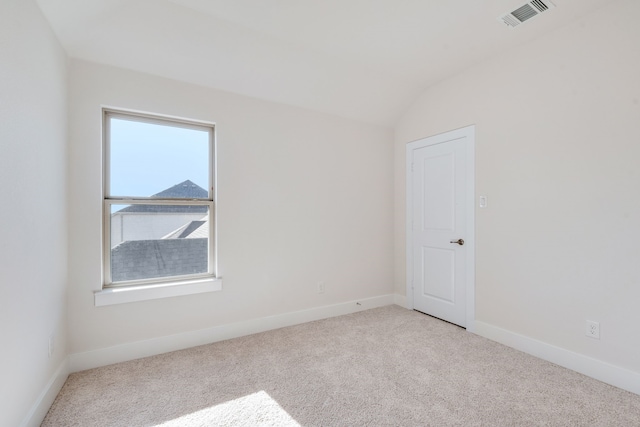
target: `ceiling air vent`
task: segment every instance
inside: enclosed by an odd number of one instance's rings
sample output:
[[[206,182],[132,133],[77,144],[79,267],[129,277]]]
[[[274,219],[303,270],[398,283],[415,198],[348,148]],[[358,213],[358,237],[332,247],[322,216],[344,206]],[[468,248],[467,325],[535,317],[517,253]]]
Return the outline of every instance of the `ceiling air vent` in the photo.
[[[510,28],[514,28],[522,23],[543,13],[555,7],[555,5],[549,0],[532,0],[511,12],[504,14],[497,19],[502,22]]]

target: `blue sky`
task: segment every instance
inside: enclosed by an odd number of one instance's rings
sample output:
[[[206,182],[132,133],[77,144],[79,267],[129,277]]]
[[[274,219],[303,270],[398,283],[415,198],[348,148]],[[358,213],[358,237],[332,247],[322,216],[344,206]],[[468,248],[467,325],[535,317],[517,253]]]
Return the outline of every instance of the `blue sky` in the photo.
[[[207,190],[208,185],[209,132],[112,118],[111,123],[110,170],[111,196],[126,196],[143,197],[150,196],[188,179]]]

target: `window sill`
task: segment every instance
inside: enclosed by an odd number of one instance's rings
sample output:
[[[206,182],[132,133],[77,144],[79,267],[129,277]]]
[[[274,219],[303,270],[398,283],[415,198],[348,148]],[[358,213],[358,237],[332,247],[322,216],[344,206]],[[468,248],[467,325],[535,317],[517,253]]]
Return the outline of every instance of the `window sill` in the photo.
[[[103,289],[94,293],[94,303],[96,307],[157,299],[171,297],[188,295],[218,291],[222,290],[222,278],[210,278],[194,281],[164,283],[160,284],[136,286],[117,288],[109,288]]]

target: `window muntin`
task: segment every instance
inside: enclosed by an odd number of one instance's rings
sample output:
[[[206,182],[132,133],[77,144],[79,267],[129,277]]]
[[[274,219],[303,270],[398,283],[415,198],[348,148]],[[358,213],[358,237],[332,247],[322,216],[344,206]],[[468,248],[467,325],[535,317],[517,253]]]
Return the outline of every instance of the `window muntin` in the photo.
[[[214,129],[212,125],[109,110],[104,110],[104,287],[163,282],[182,281],[215,276],[215,254],[214,238],[215,224],[214,189]]]

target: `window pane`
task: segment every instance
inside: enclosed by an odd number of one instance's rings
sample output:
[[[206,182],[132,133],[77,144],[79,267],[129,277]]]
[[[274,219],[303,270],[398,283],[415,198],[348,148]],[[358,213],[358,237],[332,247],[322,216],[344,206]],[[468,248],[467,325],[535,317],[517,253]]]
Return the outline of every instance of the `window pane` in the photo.
[[[126,197],[190,198],[207,199],[209,183],[209,131],[201,130],[110,117],[110,196]]]
[[[111,254],[111,270],[112,282],[168,277],[208,273],[209,206],[203,205],[123,204],[121,205],[111,205],[111,235],[110,240]]]

